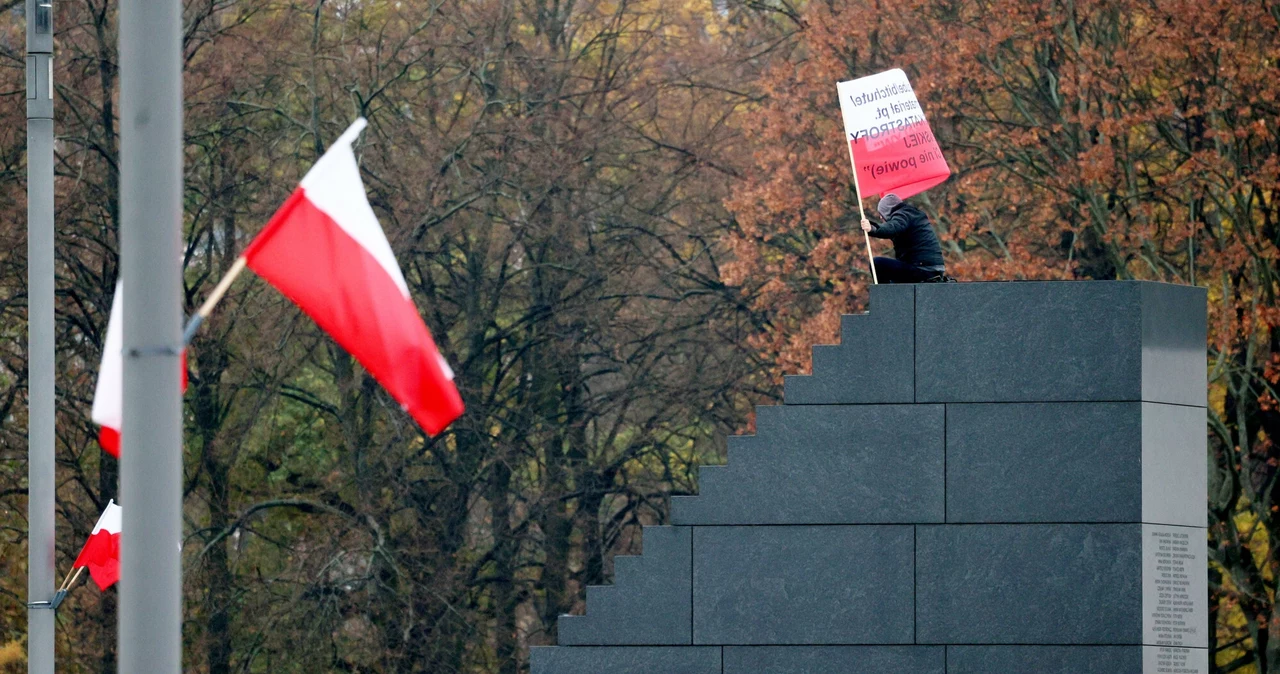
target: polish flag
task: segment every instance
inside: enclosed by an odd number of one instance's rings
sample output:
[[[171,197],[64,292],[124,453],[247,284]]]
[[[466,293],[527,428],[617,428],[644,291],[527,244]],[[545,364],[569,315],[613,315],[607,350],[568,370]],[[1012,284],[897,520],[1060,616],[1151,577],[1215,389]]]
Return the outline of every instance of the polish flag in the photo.
[[[122,510],[112,499],[103,512],[84,546],[73,564],[73,568],[87,567],[93,579],[100,589],[105,590],[119,580],[120,572],[120,534],[122,526]]]
[[[892,193],[905,199],[942,183],[950,176],[950,170],[906,75],[901,69],[894,69],[874,75],[837,83],[837,87],[845,129],[862,197]]]
[[[122,285],[118,280],[113,299],[91,413],[92,422],[100,426],[98,440],[103,450],[119,459],[122,421],[123,383],[123,369],[122,304],[123,300]],[[181,359],[182,374],[181,379],[182,391],[185,392],[188,384],[185,349]]]
[[[247,265],[293,301],[369,371],[429,435],[438,434],[463,412],[463,403],[454,383],[452,370],[440,354],[415,305],[389,243],[367,199],[352,144],[367,122],[362,117],[350,126],[308,172],[299,185],[244,252]]]

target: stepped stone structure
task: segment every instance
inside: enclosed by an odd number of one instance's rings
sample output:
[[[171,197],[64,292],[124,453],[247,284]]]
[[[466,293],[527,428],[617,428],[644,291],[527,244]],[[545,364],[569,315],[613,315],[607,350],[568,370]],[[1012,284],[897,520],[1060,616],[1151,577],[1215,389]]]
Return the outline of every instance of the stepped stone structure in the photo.
[[[588,588],[586,615],[559,619],[558,646],[532,649],[533,674],[1009,674],[1207,674],[1206,451],[1206,295],[1198,288],[1139,282],[1023,282],[874,287],[869,314],[843,317],[841,345],[814,347],[813,375],[786,377],[784,405],[758,408],[756,435],[729,438],[728,465],[701,468],[698,495],[672,499],[672,525],[644,528],[642,556],[615,559],[615,585]]]

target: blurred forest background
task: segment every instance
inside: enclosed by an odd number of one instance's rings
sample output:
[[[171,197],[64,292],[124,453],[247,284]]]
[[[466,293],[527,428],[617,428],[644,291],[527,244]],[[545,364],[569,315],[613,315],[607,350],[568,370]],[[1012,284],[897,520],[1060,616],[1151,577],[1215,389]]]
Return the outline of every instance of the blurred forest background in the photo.
[[[863,310],[867,276],[834,82],[901,66],[908,72],[955,174],[918,201],[936,220],[954,276],[975,279],[1153,279],[1208,287],[1210,302],[1210,580],[1215,672],[1280,673],[1280,620],[1276,600],[1280,523],[1280,403],[1280,284],[1280,1],[1259,0],[187,0],[185,14],[186,159],[185,308],[191,312],[326,146],[358,114],[371,121],[358,149],[369,193],[426,320],[456,371],[468,413],[439,438],[427,438],[344,352],[260,279],[240,280],[193,345],[186,407],[185,670],[195,672],[527,672],[527,647],[554,642],[556,615],[582,611],[584,586],[608,582],[614,554],[639,550],[638,525],[664,522],[669,495],[693,492],[694,466],[721,460],[725,435],[750,429],[752,405],[774,399],[782,373],[806,371],[809,344],[836,341],[839,314]],[[117,7],[109,0],[55,0],[57,131],[59,570],[65,572],[108,499],[117,495],[118,465],[97,447],[88,412],[119,260]],[[0,462],[0,671],[21,671],[25,620],[25,136],[22,2],[0,0]],[[116,590],[77,589],[58,612],[60,672],[115,671]]]

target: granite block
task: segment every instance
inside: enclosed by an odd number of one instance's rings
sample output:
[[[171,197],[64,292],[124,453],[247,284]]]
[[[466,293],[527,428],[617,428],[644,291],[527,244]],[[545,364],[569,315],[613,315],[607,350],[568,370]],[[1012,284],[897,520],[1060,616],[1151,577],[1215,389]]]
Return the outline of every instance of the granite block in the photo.
[[[942,405],[800,406],[759,407],[757,440],[751,447],[731,450],[730,463],[714,472],[715,480],[706,481],[704,467],[699,497],[673,501],[673,522],[680,525],[815,524],[856,524],[944,522],[944,418]]]
[[[1044,674],[1142,674],[1142,646],[952,646],[947,648],[947,674],[1008,674],[1014,672]]]
[[[871,288],[869,313],[842,317],[841,344],[820,347],[816,350],[811,376],[786,376],[784,397],[787,404],[901,403],[914,401],[914,307],[915,285],[878,285]]]
[[[1155,283],[1141,283],[1142,314],[1142,385],[1145,400],[1203,407],[1207,406],[1207,369],[1206,356],[1207,332],[1207,292],[1202,288]]]
[[[1137,402],[1111,403],[1044,403],[949,404],[946,411],[947,522],[1141,522],[1195,526],[1206,526],[1206,424],[1204,408]]]
[[[1144,646],[952,646],[947,648],[947,674],[1007,674],[1011,672],[1032,672],[1039,674],[1209,674],[1207,649],[1191,649]]]
[[[1017,524],[921,526],[917,528],[916,573],[918,643],[930,644],[1096,644],[1143,644],[1142,524]]]
[[[696,528],[694,534],[694,644],[807,645],[909,644],[913,642],[913,529],[907,526],[729,526]]]
[[[558,626],[558,643],[568,646],[605,645],[674,645],[691,643],[691,530],[686,527],[644,527],[642,540],[643,554],[615,567],[615,583],[611,586],[595,586],[587,588],[586,616],[561,616]]]
[[[1143,522],[1201,527],[1208,526],[1207,489],[1207,409],[1199,407],[1143,403],[1142,498]]]
[[[916,402],[1141,401],[1204,405],[1205,289],[1128,281],[1124,282],[1059,282],[924,284],[916,287],[915,362]]]
[[[917,643],[971,645],[1002,644],[1049,645],[1139,645],[1205,648],[1209,640],[1206,529],[1152,524],[951,524],[917,526],[916,553]]]
[[[943,647],[935,646],[729,646],[724,649],[724,674],[898,674],[904,672],[915,674],[945,674],[945,653]]]
[[[721,649],[717,647],[532,647],[531,652],[531,674],[722,674]]]

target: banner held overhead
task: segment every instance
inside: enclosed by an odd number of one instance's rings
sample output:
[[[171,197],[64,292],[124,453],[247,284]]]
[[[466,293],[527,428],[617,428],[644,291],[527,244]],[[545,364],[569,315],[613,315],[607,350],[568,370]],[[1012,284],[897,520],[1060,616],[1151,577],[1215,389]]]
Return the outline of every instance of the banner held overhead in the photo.
[[[861,195],[893,193],[904,199],[941,184],[950,176],[950,170],[906,75],[900,68],[837,84],[846,137],[849,142]]]

